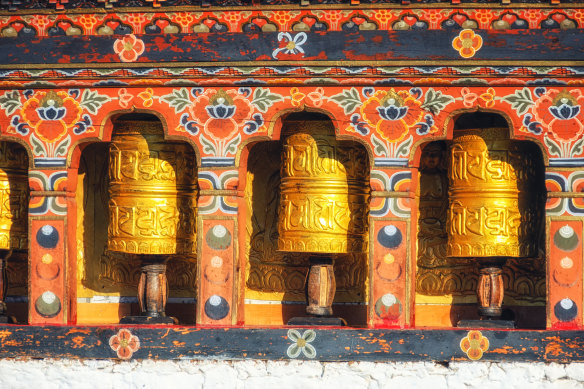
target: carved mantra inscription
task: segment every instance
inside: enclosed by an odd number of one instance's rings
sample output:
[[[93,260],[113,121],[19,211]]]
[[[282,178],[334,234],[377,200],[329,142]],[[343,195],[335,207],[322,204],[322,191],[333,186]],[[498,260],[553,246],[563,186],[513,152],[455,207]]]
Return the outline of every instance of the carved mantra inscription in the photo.
[[[472,259],[452,258],[447,257],[447,233],[446,224],[448,209],[448,182],[446,150],[450,148],[445,142],[439,141],[428,144],[423,150],[420,164],[419,207],[418,232],[418,254],[416,278],[416,292],[423,295],[437,296],[448,295],[476,295],[478,271]],[[505,285],[505,294],[525,304],[544,303],[546,294],[545,262],[541,257],[526,261],[519,258],[511,258],[503,269]],[[520,172],[528,172],[529,177],[537,177],[535,172],[541,159],[531,151],[521,157],[526,168]],[[533,204],[539,204],[543,210],[543,199],[539,199]]]
[[[300,122],[289,125],[287,129],[291,134],[284,140],[281,174],[279,224],[279,249],[293,252],[338,253],[363,252],[366,248],[369,187],[366,170],[368,166],[366,153],[361,147],[349,144],[343,147],[331,136],[326,134],[327,123]]]
[[[28,249],[27,233],[28,219],[28,182],[27,171],[28,167],[26,151],[19,145],[14,143],[0,142],[0,249]]]
[[[529,174],[529,164],[522,152],[506,138],[505,129],[488,129],[474,131],[454,138],[450,151],[448,232],[449,236],[447,254],[452,257],[491,257],[495,256],[516,257],[527,257],[536,253],[536,247],[533,238],[533,228],[527,223],[536,216],[531,209],[528,180]]]
[[[195,219],[197,186],[195,165],[193,152],[187,144],[175,142],[164,142],[161,135],[141,123],[133,127],[127,125],[117,129],[118,135],[112,138],[109,155],[110,159],[109,168],[109,206],[110,218],[108,230],[108,248],[114,251],[141,254],[187,254],[195,252]]]

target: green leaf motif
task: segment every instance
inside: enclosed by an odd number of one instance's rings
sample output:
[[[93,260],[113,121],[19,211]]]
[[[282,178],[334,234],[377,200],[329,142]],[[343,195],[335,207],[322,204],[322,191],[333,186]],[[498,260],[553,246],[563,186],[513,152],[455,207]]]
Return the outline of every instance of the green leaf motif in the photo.
[[[199,138],[201,143],[203,146],[203,153],[210,155],[217,156],[217,152],[216,147],[212,142],[207,139],[201,134]]]
[[[12,115],[21,105],[19,92],[16,90],[6,92],[3,96],[0,96],[0,108],[4,109],[7,115]]]
[[[510,104],[512,108],[516,111],[519,116],[521,116],[527,112],[534,103],[530,89],[526,88],[521,89],[523,90],[516,90],[514,94],[503,97],[502,100]]]
[[[546,135],[544,138],[544,142],[548,148],[549,153],[552,155],[559,156],[557,157],[562,157],[561,149],[560,146]]]
[[[93,91],[86,89],[83,93],[81,100],[80,105],[87,110],[90,114],[96,115],[104,103],[111,100],[109,96],[105,95],[99,95],[97,91]]]
[[[399,147],[397,148],[395,157],[397,158],[401,156],[405,156],[406,157],[409,155],[411,146],[413,142],[413,137],[411,134],[410,137],[399,145]]]
[[[360,95],[356,88],[353,87],[349,90],[343,90],[343,92],[339,94],[331,96],[330,99],[334,101],[344,109],[344,114],[351,114],[362,104]]]
[[[421,106],[421,108],[430,112],[435,115],[442,111],[447,105],[455,101],[453,97],[448,95],[444,95],[441,91],[436,91],[432,88],[429,88],[426,93],[424,102]]]
[[[573,157],[582,154],[583,150],[584,142],[584,138],[581,138],[575,142],[571,147],[570,153],[570,157]]]
[[[54,153],[55,157],[57,157],[66,156],[70,145],[71,143],[71,137],[69,134],[65,139],[58,144],[56,148]]]
[[[41,141],[33,134],[31,134],[30,139],[31,143],[33,147],[33,152],[34,156],[39,157],[47,157],[47,151],[45,146],[42,141]]]
[[[191,103],[189,91],[185,88],[182,88],[178,90],[173,90],[172,94],[162,96],[160,100],[167,102],[170,106],[174,108],[175,113],[179,113],[185,110]]]
[[[223,156],[227,156],[229,154],[235,155],[237,152],[237,148],[241,141],[241,136],[239,133],[235,138],[228,142],[226,146],[225,147],[224,153],[225,155]]]
[[[271,93],[269,88],[264,89],[258,86],[254,92],[252,103],[252,105],[256,106],[258,110],[264,113],[277,101],[283,101],[283,96],[277,94]]]
[[[372,134],[371,136],[371,140],[374,146],[374,153],[379,156],[389,157],[389,151],[383,141],[382,141]]]

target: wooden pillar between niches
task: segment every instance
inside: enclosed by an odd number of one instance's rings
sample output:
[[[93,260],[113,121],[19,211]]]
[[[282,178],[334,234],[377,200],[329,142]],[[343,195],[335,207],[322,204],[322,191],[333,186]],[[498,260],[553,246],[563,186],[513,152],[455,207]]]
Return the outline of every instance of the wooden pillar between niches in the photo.
[[[68,240],[67,235],[67,213],[69,203],[66,192],[48,191],[31,191],[29,207],[29,280],[28,289],[29,311],[29,323],[34,325],[45,324],[66,324],[75,320],[71,318],[71,307],[70,300],[75,298],[75,290],[67,283],[71,276],[75,280],[75,273],[71,274],[66,257]]]
[[[407,175],[407,169],[411,172],[416,169],[388,168],[377,168],[372,171],[369,228],[369,278],[370,284],[368,322],[369,327],[380,328],[410,327],[413,323],[413,301],[415,278],[415,253],[416,245],[415,234],[417,230],[415,208],[415,186]],[[401,178],[393,181],[392,176],[399,174]]]
[[[199,213],[197,229],[198,241],[198,264],[199,282],[197,298],[197,316],[196,321],[197,325],[232,325],[237,324],[238,302],[236,287],[239,275],[235,261],[238,245],[237,234],[237,215],[227,215],[221,208],[214,210],[210,206],[208,212],[204,207],[199,209]],[[207,204],[221,201],[221,197],[227,194],[235,195],[224,191],[201,190],[199,204]]]

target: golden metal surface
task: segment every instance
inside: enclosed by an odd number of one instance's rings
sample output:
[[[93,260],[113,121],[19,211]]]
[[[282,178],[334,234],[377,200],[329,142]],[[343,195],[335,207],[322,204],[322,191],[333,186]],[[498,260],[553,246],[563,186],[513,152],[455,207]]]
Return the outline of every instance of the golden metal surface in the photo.
[[[507,128],[491,128],[479,130],[466,130],[456,134],[450,147],[450,157],[448,174],[449,184],[449,205],[447,219],[448,242],[446,254],[450,257],[466,258],[473,257],[512,257],[519,258],[537,255],[537,213],[535,197],[538,191],[530,187],[531,177],[535,176],[536,162],[531,159],[525,149],[524,143],[509,141]]]
[[[369,166],[366,152],[363,148],[353,143],[336,142],[332,122],[323,120],[315,121],[288,121],[283,131],[284,135],[281,171],[280,200],[278,216],[278,250],[293,252],[326,253],[358,253],[367,251],[369,184],[368,180]]]
[[[420,162],[418,224],[417,244],[416,303],[445,304],[476,303],[476,292],[478,280],[478,270],[473,259],[451,258],[447,256],[447,247],[448,241],[446,225],[448,209],[448,165],[447,151],[450,147],[446,141],[437,141],[427,144],[423,149]],[[505,299],[509,305],[545,305],[546,288],[545,261],[542,255],[529,261],[511,257],[503,268],[506,285]],[[533,144],[532,150],[524,149],[528,153],[525,157],[541,163],[541,156],[534,155],[537,146]],[[543,198],[538,205],[543,209]]]
[[[141,121],[124,121],[117,123],[109,151],[109,206],[108,249],[112,251],[137,254],[190,254],[195,252],[195,221],[197,194],[198,189],[195,165],[195,157],[192,149],[187,143],[163,141],[161,124],[157,122]]]
[[[15,143],[5,142],[0,142],[0,249],[28,249],[27,235],[29,194],[28,196],[28,159],[27,154],[23,147]]]
[[[244,195],[249,215],[246,221],[246,284],[245,299],[284,301],[305,301],[305,280],[307,276],[309,253],[292,253],[277,250],[278,238],[278,221],[280,173],[282,146],[278,141],[258,143],[251,148],[247,162],[247,183]],[[336,283],[335,301],[354,303],[367,301],[367,257],[365,253],[336,254],[334,268]]]

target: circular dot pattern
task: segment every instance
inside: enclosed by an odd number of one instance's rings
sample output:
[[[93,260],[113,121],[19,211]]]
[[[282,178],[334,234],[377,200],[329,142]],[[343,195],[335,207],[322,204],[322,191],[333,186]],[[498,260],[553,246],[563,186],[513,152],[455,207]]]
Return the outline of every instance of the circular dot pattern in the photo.
[[[213,268],[221,268],[223,264],[223,260],[222,258],[218,256],[214,256],[213,258],[212,256],[210,263]]]
[[[52,249],[56,247],[59,241],[59,234],[56,228],[50,225],[45,225],[37,231],[36,237],[37,243],[42,247],[48,249]]]
[[[210,229],[207,233],[205,238],[207,243],[210,248],[217,250],[223,250],[227,248],[231,245],[232,238],[230,233],[225,226],[221,225],[216,225]]]
[[[393,282],[400,278],[402,272],[402,268],[400,264],[391,253],[387,253],[383,258],[383,260],[378,262],[375,268],[377,275],[386,281]]]
[[[45,291],[42,295],[38,297],[35,303],[35,308],[38,313],[43,317],[50,318],[56,316],[61,310],[61,303],[59,299],[53,292],[49,291]]]
[[[398,300],[396,296],[390,293],[387,293],[377,300],[375,307],[375,311],[377,316],[382,319],[393,320],[398,319],[401,314],[402,309],[400,301]]]
[[[572,300],[568,298],[564,298],[554,305],[554,313],[558,320],[564,322],[568,322],[573,320],[577,317],[578,309],[576,303]]]
[[[560,249],[564,251],[568,251],[568,252],[573,250],[577,247],[579,243],[579,239],[573,228],[569,225],[565,225],[558,230],[554,235],[554,244]]]
[[[379,230],[377,237],[378,242],[384,247],[389,248],[395,248],[399,246],[403,241],[403,237],[401,232],[396,226],[392,225],[388,225]]]
[[[230,309],[229,304],[223,297],[216,295],[212,295],[206,302],[204,308],[206,315],[210,318],[214,320],[219,320],[225,318],[228,314]]]
[[[572,259],[568,257],[565,257],[560,260],[560,266],[564,269],[571,269],[573,266],[573,261]]]
[[[36,266],[36,271],[38,276],[42,279],[47,280],[51,280],[56,279],[60,272],[60,266],[55,263],[47,263],[40,261]]]
[[[43,255],[41,260],[43,264],[51,264],[53,261],[53,257],[49,254],[47,253]]]

